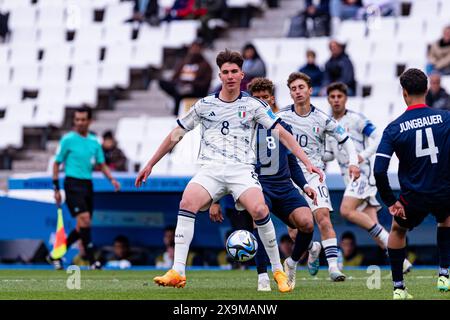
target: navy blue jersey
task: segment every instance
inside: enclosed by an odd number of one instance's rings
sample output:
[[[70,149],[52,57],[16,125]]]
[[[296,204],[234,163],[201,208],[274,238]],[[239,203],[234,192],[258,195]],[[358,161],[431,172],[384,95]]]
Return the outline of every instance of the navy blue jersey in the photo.
[[[301,168],[298,164],[296,157],[281,143],[279,142],[278,135],[274,135],[272,130],[267,130],[260,126],[258,127],[257,142],[257,162],[255,170],[259,176],[258,178],[264,189],[269,187],[279,187],[286,186],[291,187],[292,185],[291,178],[301,189],[307,183]],[[288,131],[292,134],[291,126],[282,121],[279,123]]]
[[[433,109],[423,105],[409,106],[402,115],[388,125],[383,133],[382,139],[377,149],[374,172],[378,189],[382,198],[386,205],[390,206],[395,203],[396,199],[389,185],[387,174],[390,159],[394,151],[399,160],[398,176],[402,192],[410,191],[425,195],[435,199],[450,196],[450,115],[448,111]]]

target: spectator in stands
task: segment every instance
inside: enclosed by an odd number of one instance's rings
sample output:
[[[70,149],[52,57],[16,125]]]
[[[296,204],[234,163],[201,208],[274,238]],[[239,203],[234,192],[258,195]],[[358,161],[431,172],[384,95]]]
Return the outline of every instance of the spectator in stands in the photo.
[[[0,12],[0,43],[4,42],[7,37],[9,33],[8,22],[9,13]]]
[[[311,82],[313,90],[312,96],[318,96],[320,92],[322,85],[324,74],[324,73],[316,63],[315,58],[316,60],[316,53],[312,50],[307,50],[306,54],[307,62],[304,66],[299,69],[299,71],[306,74],[311,78]]]
[[[444,28],[442,38],[431,44],[428,54],[428,59],[427,72],[429,75],[433,71],[437,71],[444,75],[450,75],[450,24]]]
[[[162,20],[167,21],[185,19],[196,19],[206,14],[207,10],[197,3],[198,0],[175,0],[171,8],[166,13],[166,17]]]
[[[329,4],[330,0],[306,0],[305,6],[305,10],[301,11],[295,16],[291,18],[290,29],[288,33],[288,37],[305,37],[330,36],[330,17]]]
[[[102,259],[108,267],[118,267],[122,269],[128,268],[134,265],[146,265],[147,261],[145,253],[136,249],[133,250],[130,246],[129,239],[125,236],[119,234],[114,240],[112,251],[107,249],[102,255]]]
[[[244,60],[243,67],[242,65],[242,70],[244,73],[244,78],[241,83],[241,90],[246,92],[248,83],[254,78],[259,77],[265,77],[266,73],[266,68],[264,62],[259,55],[254,45],[248,42],[242,49],[242,53]]]
[[[53,172],[52,176],[54,189],[54,197],[58,206],[62,204],[62,199],[60,191],[59,176],[60,165],[64,163],[65,176],[64,185],[67,206],[73,218],[76,218],[76,226],[68,235],[66,244],[68,248],[80,238],[91,267],[96,269],[101,268],[101,262],[95,260],[91,231],[91,221],[93,213],[93,195],[92,172],[96,164],[101,165],[101,170],[114,187],[115,191],[120,190],[120,184],[111,174],[110,170],[106,164],[101,146],[98,141],[96,136],[90,133],[89,129],[92,119],[92,110],[87,107],[83,107],[76,110],[74,114],[74,130],[68,133],[62,137],[53,166]],[[50,254],[47,259],[56,269],[63,269],[61,257],[52,257]]]
[[[105,161],[109,168],[113,171],[127,171],[127,159],[125,155],[121,149],[117,145],[117,143],[111,131],[107,130],[103,135],[102,147],[105,157]]]
[[[341,238],[340,247],[342,251],[343,261],[343,266],[358,266],[363,265],[364,255],[358,252],[357,244],[355,235],[351,231],[347,231],[342,234]]]
[[[131,0],[135,2],[133,16],[131,21],[142,22],[147,22],[151,25],[159,25],[159,9],[158,0]]]
[[[329,46],[331,53],[330,59],[326,62],[325,66],[324,79],[322,84],[322,88],[321,95],[325,95],[326,88],[330,83],[335,82],[341,82],[345,83],[348,87],[348,96],[354,96],[356,91],[356,81],[354,75],[354,70],[353,65],[348,55],[346,54],[344,45],[339,43],[335,40],[331,40]]]
[[[429,90],[426,97],[426,104],[431,107],[439,109],[450,110],[450,97],[444,88],[441,87],[441,78],[440,74],[435,72],[429,76],[430,85]]]
[[[178,115],[179,107],[181,100],[188,97],[195,98],[207,96],[212,78],[212,69],[210,65],[204,57],[202,53],[202,43],[198,40],[191,45],[185,58],[175,67],[175,71],[171,81],[161,80],[159,82],[160,88],[173,97],[175,105],[174,111],[174,115]]]
[[[400,4],[398,0],[362,0],[363,6],[360,10],[359,8],[358,18],[366,20],[372,15],[377,16],[398,16],[400,9]]]
[[[213,48],[213,43],[219,32],[227,28],[228,24],[226,21],[228,20],[228,11],[227,5],[225,0],[197,0],[202,2],[203,6],[206,10],[206,14],[200,18],[201,26],[199,31],[199,35],[204,41],[206,47]]]
[[[330,12],[332,17],[340,20],[355,19],[357,16],[360,9],[362,8],[363,4],[361,0],[330,0]]]
[[[283,234],[280,239],[279,245],[280,253],[280,258],[283,260],[291,256],[294,246],[294,242],[288,234]]]

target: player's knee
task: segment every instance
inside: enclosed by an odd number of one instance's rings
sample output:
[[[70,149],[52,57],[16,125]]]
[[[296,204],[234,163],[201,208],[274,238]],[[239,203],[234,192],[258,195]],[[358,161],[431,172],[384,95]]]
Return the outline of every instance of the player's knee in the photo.
[[[333,231],[333,227],[330,221],[326,219],[322,219],[318,224],[321,234],[327,234]]]
[[[343,203],[340,207],[340,213],[343,218],[348,219],[349,219],[351,215],[351,211],[352,211],[350,207],[347,205]]]
[[[198,206],[195,202],[188,198],[183,198],[180,202],[180,209],[186,210],[194,213],[198,211]]]
[[[296,226],[301,232],[306,233],[312,233],[314,229],[314,226],[312,218],[310,219],[306,217],[300,217],[295,220],[296,222]]]
[[[262,204],[256,204],[251,208],[250,208],[249,212],[253,218],[255,220],[259,220],[264,218],[269,214],[268,209],[268,208],[265,204],[261,203]]]

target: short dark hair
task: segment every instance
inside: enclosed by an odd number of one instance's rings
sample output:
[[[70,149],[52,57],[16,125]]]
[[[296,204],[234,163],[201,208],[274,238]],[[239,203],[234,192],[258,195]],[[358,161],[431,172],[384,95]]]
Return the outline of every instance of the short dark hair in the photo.
[[[400,77],[400,83],[403,89],[410,95],[422,95],[427,92],[428,82],[427,76],[420,70],[415,68],[411,68],[403,72]]]
[[[345,231],[342,235],[341,237],[341,241],[345,239],[349,239],[353,241],[355,244],[356,242],[356,238],[353,232],[349,231]]]
[[[273,82],[266,78],[259,77],[252,79],[252,81],[248,84],[247,88],[250,93],[252,94],[256,92],[264,91],[268,91],[272,96],[274,93],[274,86]]]
[[[119,235],[114,239],[114,243],[118,242],[123,244],[124,246],[128,247],[129,245],[129,241],[127,237],[123,235]]]
[[[290,74],[288,79],[287,81],[287,85],[290,89],[290,84],[295,81],[299,79],[305,81],[309,88],[313,87],[312,86],[311,78],[306,74],[301,72],[294,72]]]
[[[108,130],[104,132],[103,135],[102,134],[103,139],[114,139],[113,134],[111,130]]]
[[[346,84],[342,82],[334,82],[327,86],[327,95],[329,95],[331,91],[337,90],[341,92],[345,95],[347,96],[348,94],[348,88]]]
[[[234,63],[239,66],[238,67],[242,69],[243,62],[243,58],[241,54],[239,52],[235,51],[231,51],[228,49],[224,50],[226,51],[222,51],[217,55],[216,59],[216,63],[219,68],[221,68],[223,64],[228,63]]]
[[[92,118],[92,109],[90,107],[86,106],[83,106],[78,108],[74,111],[80,113],[87,113],[88,119],[91,120]]]

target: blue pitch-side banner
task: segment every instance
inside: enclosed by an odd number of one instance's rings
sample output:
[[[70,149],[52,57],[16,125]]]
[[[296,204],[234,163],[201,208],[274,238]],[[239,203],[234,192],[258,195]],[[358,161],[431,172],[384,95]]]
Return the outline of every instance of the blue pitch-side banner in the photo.
[[[113,173],[114,177],[122,184],[121,192],[182,192],[191,178],[190,176],[151,176],[141,188],[136,188],[134,184],[136,175],[125,173]],[[15,178],[13,177],[8,179],[8,186],[10,190],[15,189],[53,189],[51,176],[45,175],[42,176],[36,176],[28,178]],[[99,192],[108,192],[113,191],[113,187],[109,182],[101,173],[97,172],[93,174],[94,191]],[[342,176],[338,174],[329,174],[327,177],[327,184],[330,190],[344,190],[345,187]],[[398,190],[399,186],[397,175],[390,173],[389,179],[393,189]],[[63,175],[60,178],[60,185],[63,186]]]
[[[162,246],[163,230],[168,225],[176,226],[178,209],[182,193],[191,177],[164,177],[152,176],[142,188],[138,189],[134,187],[135,175],[123,174],[113,174],[122,184],[122,191],[115,193],[109,182],[100,174],[95,173],[93,179],[95,193],[94,197],[93,240],[97,246],[111,245],[117,235],[122,234],[128,237],[132,245],[158,247]],[[0,213],[2,221],[0,225],[0,240],[24,238],[41,239],[51,248],[51,242],[56,226],[56,208],[54,204],[0,197]],[[225,233],[230,229],[230,223],[226,219],[223,224],[212,223],[207,213],[199,213],[196,220],[195,235],[192,246],[196,247],[223,248],[224,238]],[[52,184],[50,176],[17,179],[9,178],[9,189],[52,189]],[[338,213],[333,213],[332,220],[339,237],[342,232],[349,230],[355,232],[359,244],[364,245],[374,244],[365,231],[343,220]],[[422,228],[418,228],[410,236],[410,244],[422,244],[435,243],[435,222],[430,216]],[[327,179],[330,189],[330,194],[333,207],[338,210],[342,197],[344,185],[340,176],[329,175]],[[75,225],[75,220],[70,216],[67,207],[63,204],[64,220],[66,231],[70,231]],[[391,222],[391,218],[385,207],[379,214],[379,221],[388,228]],[[273,217],[278,237],[286,233],[286,227],[277,218]],[[314,239],[321,240],[317,228]]]

